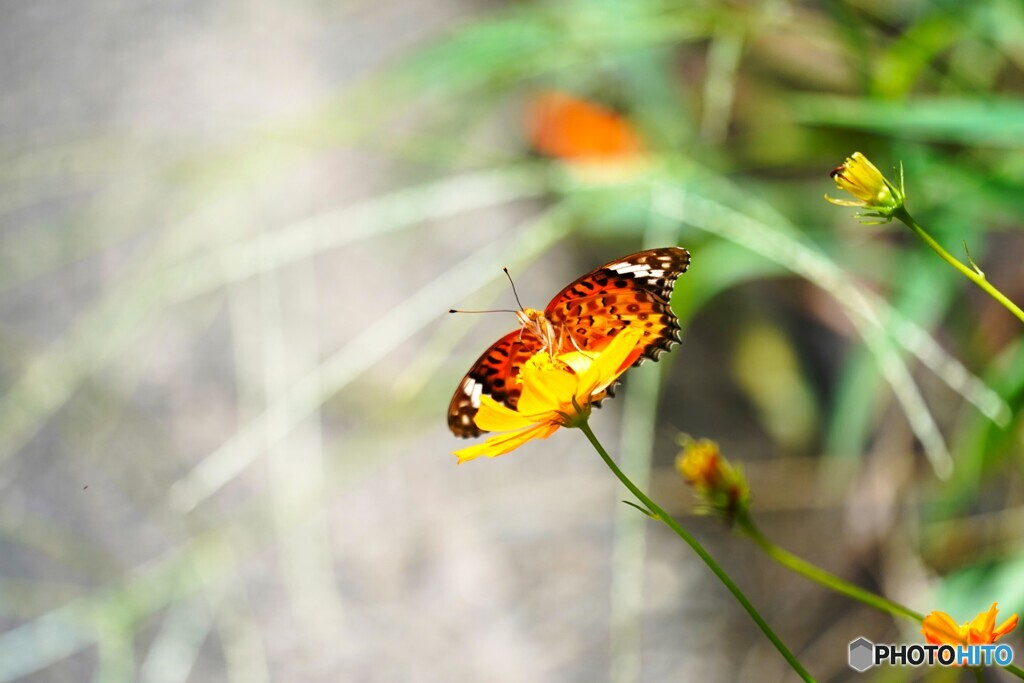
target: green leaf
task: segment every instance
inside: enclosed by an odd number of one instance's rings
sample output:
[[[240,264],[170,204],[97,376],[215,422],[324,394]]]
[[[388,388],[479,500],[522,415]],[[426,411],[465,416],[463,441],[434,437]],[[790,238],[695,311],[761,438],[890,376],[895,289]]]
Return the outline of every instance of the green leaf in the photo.
[[[870,100],[858,98],[829,96],[797,96],[790,100],[793,115],[802,123],[809,125],[823,125],[922,140],[1015,148],[1024,146],[1024,101],[1019,99],[922,98],[907,101],[887,100]]]

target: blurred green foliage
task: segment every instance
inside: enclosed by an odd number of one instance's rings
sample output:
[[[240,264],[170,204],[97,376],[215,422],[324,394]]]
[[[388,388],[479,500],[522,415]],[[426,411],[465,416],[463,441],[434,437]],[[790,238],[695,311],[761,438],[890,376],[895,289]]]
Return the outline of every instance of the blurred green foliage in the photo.
[[[380,236],[408,236],[463,213],[512,204],[528,206],[527,227],[509,229],[508,239],[436,266],[439,275],[331,354],[308,377],[177,480],[167,496],[186,511],[210,497],[255,459],[267,423],[289,428],[322,407],[330,418],[360,420],[376,429],[440,428],[437,414],[466,358],[451,355],[474,322],[437,319],[460,295],[477,301],[504,293],[500,265],[525,268],[558,242],[581,254],[580,269],[637,248],[653,234],[691,249],[694,265],[678,286],[673,306],[690,333],[716,339],[727,362],[716,379],[742,396],[742,406],[719,422],[754,421],[755,435],[734,444],[758,449],[728,454],[733,460],[799,457],[861,459],[863,470],[892,480],[894,503],[872,541],[881,549],[898,538],[914,555],[915,578],[936,589],[937,602],[916,609],[944,609],[963,621],[997,599],[1004,611],[1024,611],[1020,530],[1024,515],[1021,409],[1024,405],[1024,355],[1019,324],[897,226],[861,226],[848,212],[824,203],[829,170],[857,149],[883,169],[905,164],[909,208],[952,253],[966,242],[975,260],[1012,300],[1024,302],[1024,154],[1024,5],[1016,0],[968,2],[914,0],[819,2],[694,0],[685,2],[578,0],[489,5],[317,109],[194,154],[158,148],[141,181],[174,198],[172,215],[155,216],[103,194],[59,215],[53,233],[5,235],[0,287],[6,294],[87,256],[140,237],[131,265],[52,346],[22,362],[26,349],[11,334],[4,340],[9,378],[0,407],[0,460],[14,460],[46,426],[77,417],[62,407],[172,307],[222,293],[231,284]],[[0,636],[0,680],[13,680],[94,641],[106,631],[132,632],[153,612],[201,583],[176,555],[152,571],[152,594],[132,582],[87,597],[67,623],[54,611],[39,620],[32,596],[9,609],[29,625]],[[315,155],[338,149],[359,149],[401,163],[391,192],[256,235],[237,227],[252,217],[245,193]],[[538,92],[560,89],[620,111],[647,142],[648,162],[630,172],[595,177],[559,160],[541,159],[528,149],[521,113]],[[76,181],[86,190],[109,156],[139,152],[124,141],[93,136],[17,158],[0,171],[7,188],[39,178],[41,160],[73,150],[86,168]],[[379,393],[379,384],[359,381],[373,365],[413,338],[420,342],[385,411],[345,396],[351,387]],[[24,529],[7,531],[9,540],[53,553],[61,539]],[[666,424],[704,435],[664,399],[660,410]],[[227,525],[182,554],[193,557],[231,531]],[[849,481],[836,505],[855,500],[866,489]],[[395,409],[415,418],[415,426],[387,424]],[[932,470],[950,456],[955,468],[945,481]],[[687,392],[668,381],[645,392]],[[153,237],[140,228],[151,220],[166,229]],[[2,209],[15,212],[23,201],[8,196]],[[232,525],[260,516],[244,509]],[[673,354],[669,369],[688,361]],[[218,549],[216,564],[233,561]]]

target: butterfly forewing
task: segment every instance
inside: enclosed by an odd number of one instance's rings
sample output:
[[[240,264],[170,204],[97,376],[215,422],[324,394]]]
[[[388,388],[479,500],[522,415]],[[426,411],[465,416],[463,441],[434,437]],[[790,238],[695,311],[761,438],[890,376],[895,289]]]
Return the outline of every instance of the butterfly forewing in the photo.
[[[620,330],[628,326],[638,327],[644,331],[639,350],[638,363],[647,358],[657,360],[659,355],[680,341],[679,323],[669,304],[675,281],[688,268],[690,257],[688,250],[678,247],[667,247],[640,252],[610,262],[573,282],[552,299],[545,311],[549,320],[567,336],[564,347],[601,351]]]
[[[522,386],[516,381],[520,367],[533,355],[542,349],[541,341],[527,330],[516,330],[504,336],[483,353],[471,368],[456,391],[449,405],[448,422],[450,429],[457,437],[474,437],[483,433],[475,423],[474,419],[480,404],[481,395],[488,395],[494,400],[514,409],[518,402]]]

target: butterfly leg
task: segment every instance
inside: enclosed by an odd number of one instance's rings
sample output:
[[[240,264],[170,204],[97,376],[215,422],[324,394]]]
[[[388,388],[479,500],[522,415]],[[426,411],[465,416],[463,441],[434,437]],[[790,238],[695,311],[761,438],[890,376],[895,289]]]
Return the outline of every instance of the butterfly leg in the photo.
[[[583,355],[589,359],[593,361],[595,358],[582,349],[575,339],[571,333],[568,333],[568,337],[573,346]]]

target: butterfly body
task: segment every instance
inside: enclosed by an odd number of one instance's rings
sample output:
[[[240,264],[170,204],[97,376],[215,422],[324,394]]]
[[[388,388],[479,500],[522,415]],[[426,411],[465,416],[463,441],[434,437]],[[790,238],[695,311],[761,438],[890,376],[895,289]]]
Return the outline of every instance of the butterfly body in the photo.
[[[574,281],[555,296],[544,310],[525,308],[515,312],[521,327],[498,340],[476,361],[458,387],[450,403],[448,414],[449,427],[455,435],[464,437],[479,436],[482,432],[473,421],[483,394],[513,409],[517,405],[521,389],[517,381],[520,367],[534,354],[544,352],[555,355],[572,351],[601,352],[618,332],[629,326],[639,327],[644,333],[632,360],[637,364],[648,358],[656,361],[659,355],[680,341],[678,320],[672,312],[669,303],[675,280],[688,268],[690,257],[688,250],[678,247],[666,247],[631,254],[604,265]]]
[[[559,353],[564,330],[556,330],[555,326],[543,311],[530,308],[525,308],[515,312],[523,331],[532,333],[540,342],[541,346],[540,350],[555,354]]]

